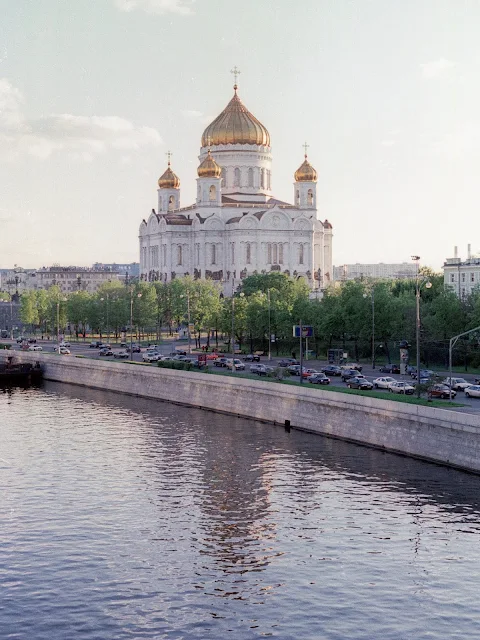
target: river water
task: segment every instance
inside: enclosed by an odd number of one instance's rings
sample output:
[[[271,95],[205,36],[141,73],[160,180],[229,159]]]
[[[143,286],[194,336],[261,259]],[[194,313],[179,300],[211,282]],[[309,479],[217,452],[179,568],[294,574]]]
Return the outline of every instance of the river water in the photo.
[[[310,640],[366,640],[477,639],[480,635],[480,606],[477,598],[480,563],[480,477],[316,436],[250,421],[157,402],[46,382],[43,388],[0,392],[0,637],[32,640],[191,639],[245,639],[265,637]]]

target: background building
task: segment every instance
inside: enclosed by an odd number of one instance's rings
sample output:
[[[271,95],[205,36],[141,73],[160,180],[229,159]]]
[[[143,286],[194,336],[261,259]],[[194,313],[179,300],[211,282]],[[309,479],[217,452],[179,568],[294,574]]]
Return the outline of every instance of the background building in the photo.
[[[353,280],[365,278],[384,279],[399,279],[414,278],[416,275],[416,265],[412,263],[403,262],[405,263],[385,263],[361,264],[363,263],[347,264],[333,267],[333,277],[336,282],[340,281]]]
[[[73,267],[68,267],[52,266],[54,267],[43,268],[36,271],[35,278],[34,289],[47,289],[56,284],[65,293],[71,293],[77,291],[86,291],[90,293],[97,291],[100,286],[106,282],[122,279],[119,272],[101,268]]]
[[[454,247],[454,258],[447,258],[443,266],[444,274],[444,285],[456,293],[458,297],[463,298],[472,293],[473,289],[480,287],[480,257],[472,256],[471,251],[471,245],[468,245],[467,254],[467,259],[463,262],[458,255],[458,248]]]

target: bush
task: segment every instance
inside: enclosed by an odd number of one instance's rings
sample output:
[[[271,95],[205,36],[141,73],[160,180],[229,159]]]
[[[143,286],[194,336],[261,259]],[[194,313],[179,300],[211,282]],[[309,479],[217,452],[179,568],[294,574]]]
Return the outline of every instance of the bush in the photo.
[[[191,362],[187,362],[171,360],[169,361],[158,361],[157,366],[161,368],[180,370],[190,371],[193,366]]]
[[[11,349],[11,345],[10,344],[0,343],[0,349],[3,350],[7,350]]]

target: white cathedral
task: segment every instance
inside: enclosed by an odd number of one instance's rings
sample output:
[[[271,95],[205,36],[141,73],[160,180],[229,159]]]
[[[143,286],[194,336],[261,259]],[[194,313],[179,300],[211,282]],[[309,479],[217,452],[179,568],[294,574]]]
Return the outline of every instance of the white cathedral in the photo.
[[[242,279],[250,275],[277,271],[296,278],[304,278],[311,289],[323,290],[332,281],[332,226],[326,219],[323,223],[317,216],[317,173],[306,157],[294,175],[293,205],[279,200],[272,195],[272,159],[269,132],[247,109],[239,98],[235,81],[234,95],[224,110],[205,130],[202,136],[198,170],[196,204],[181,208],[180,197],[180,180],[170,167],[170,158],[166,170],[158,181],[158,211],[153,210],[147,221],[143,219],[139,231],[140,253],[140,276],[142,280],[167,282],[177,277],[189,275],[195,278],[208,278],[221,282],[226,295],[236,290]]]

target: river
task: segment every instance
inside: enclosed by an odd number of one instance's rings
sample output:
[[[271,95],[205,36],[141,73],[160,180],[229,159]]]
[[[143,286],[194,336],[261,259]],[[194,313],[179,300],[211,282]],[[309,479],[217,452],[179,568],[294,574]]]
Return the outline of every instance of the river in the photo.
[[[480,477],[391,454],[275,426],[164,403],[47,382],[42,388],[4,390],[0,395],[0,589],[0,637],[33,640],[242,639],[266,637],[309,640],[450,640],[479,638],[480,610],[477,594],[480,565]]]

